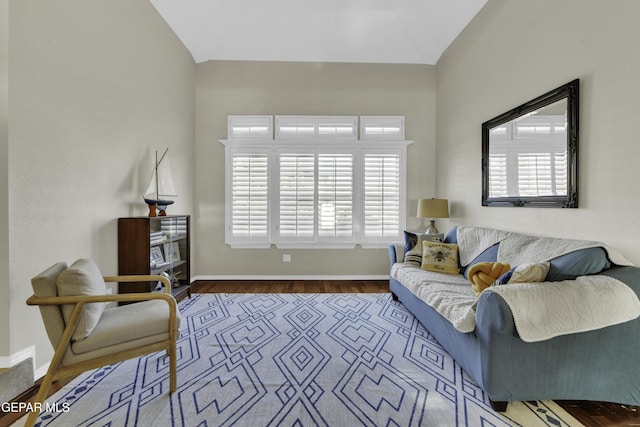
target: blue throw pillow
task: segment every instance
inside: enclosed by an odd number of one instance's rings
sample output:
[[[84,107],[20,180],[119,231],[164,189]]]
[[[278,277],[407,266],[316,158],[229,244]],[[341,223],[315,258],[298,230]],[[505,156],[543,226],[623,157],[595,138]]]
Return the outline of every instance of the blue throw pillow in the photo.
[[[415,233],[404,231],[405,249],[404,247],[405,253],[406,253],[410,251],[412,249],[420,242],[421,242],[421,235],[419,235]]]
[[[405,254],[412,250],[416,245],[421,245],[423,241],[442,242],[443,234],[431,234],[415,233],[407,231],[404,231],[405,243]]]
[[[606,251],[600,247],[581,249],[555,258],[550,261],[550,268],[546,281],[553,281],[572,280],[579,276],[597,274],[604,270],[609,268],[611,264],[608,259]]]

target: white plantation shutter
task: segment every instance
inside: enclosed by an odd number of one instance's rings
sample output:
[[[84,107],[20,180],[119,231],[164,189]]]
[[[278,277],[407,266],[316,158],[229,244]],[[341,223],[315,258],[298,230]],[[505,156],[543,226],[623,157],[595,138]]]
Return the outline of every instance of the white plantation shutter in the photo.
[[[232,153],[231,165],[231,235],[235,238],[268,238],[268,162],[269,158],[267,153],[240,153]]]
[[[374,238],[398,236],[401,232],[401,220],[400,216],[401,210],[401,183],[400,166],[401,158],[399,153],[364,153],[364,238]]]
[[[279,157],[279,234],[281,238],[312,238],[315,233],[315,154],[286,154],[282,153]]]
[[[352,154],[318,154],[318,238],[341,238],[353,236],[353,191],[354,179]]]

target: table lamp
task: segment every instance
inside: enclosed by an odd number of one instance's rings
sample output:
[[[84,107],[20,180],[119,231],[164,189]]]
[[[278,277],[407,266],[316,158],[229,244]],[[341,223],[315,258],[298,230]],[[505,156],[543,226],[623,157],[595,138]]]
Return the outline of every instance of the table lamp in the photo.
[[[438,199],[433,198],[429,199],[420,199],[418,202],[417,217],[422,218],[430,218],[430,225],[427,227],[426,234],[439,234],[439,232],[435,226],[435,218],[449,218],[448,203],[448,199]]]

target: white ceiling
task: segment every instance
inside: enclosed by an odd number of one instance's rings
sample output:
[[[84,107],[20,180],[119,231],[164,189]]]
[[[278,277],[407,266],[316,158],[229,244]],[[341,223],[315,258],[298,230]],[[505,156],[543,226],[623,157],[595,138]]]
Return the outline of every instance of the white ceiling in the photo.
[[[150,0],[191,53],[197,63],[213,60],[250,60],[435,64],[443,52],[488,0]]]

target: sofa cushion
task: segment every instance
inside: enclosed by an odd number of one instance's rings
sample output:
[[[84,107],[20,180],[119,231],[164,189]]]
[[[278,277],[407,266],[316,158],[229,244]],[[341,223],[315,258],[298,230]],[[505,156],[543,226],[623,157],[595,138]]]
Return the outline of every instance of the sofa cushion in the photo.
[[[421,268],[425,270],[451,274],[458,274],[458,248],[457,244],[437,243],[435,242],[423,241],[423,254]]]
[[[444,238],[443,242],[446,243],[457,243],[457,226],[454,226],[447,232]]]
[[[608,259],[606,251],[601,247],[591,247],[593,248],[580,249],[555,258],[550,261],[550,266],[546,281],[553,281],[572,280],[579,276],[597,274],[609,268],[611,264]]]
[[[106,295],[106,286],[100,271],[95,263],[89,259],[79,259],[65,270],[61,272],[56,281],[56,285],[59,296],[96,295]],[[95,303],[85,304],[77,326],[72,336],[73,341],[81,340],[90,335],[100,319],[105,307],[105,303]],[[73,304],[66,304],[62,306],[62,312],[65,322],[69,322],[74,306]]]
[[[56,283],[58,276],[69,266],[64,262],[60,262],[55,264],[33,278],[31,281],[35,297],[54,297],[58,295]],[[54,349],[58,344],[59,340],[63,333],[65,326],[60,306],[56,305],[40,305],[39,307],[50,342]]]

